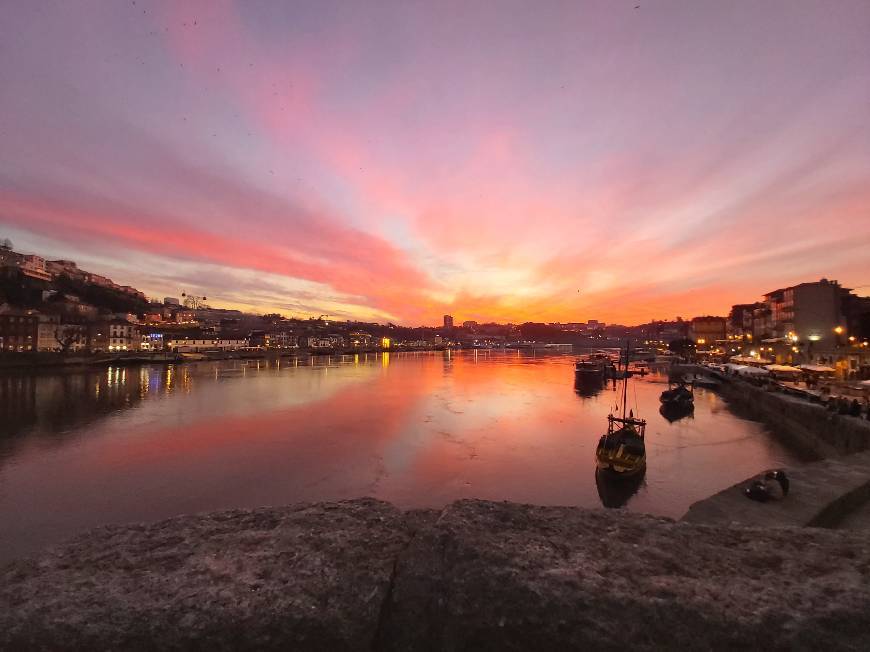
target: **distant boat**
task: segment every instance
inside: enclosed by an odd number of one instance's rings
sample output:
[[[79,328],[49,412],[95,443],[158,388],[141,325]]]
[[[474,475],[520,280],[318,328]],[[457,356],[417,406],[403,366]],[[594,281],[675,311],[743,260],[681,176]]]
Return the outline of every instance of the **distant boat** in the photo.
[[[669,382],[669,389],[662,392],[660,396],[660,401],[664,404],[676,407],[685,407],[693,404],[694,397],[693,391],[684,381],[676,382],[676,387],[671,387]]]
[[[624,361],[624,368],[621,373],[623,380],[622,405],[621,416],[608,414],[608,431],[600,438],[596,451],[597,470],[615,477],[629,478],[643,473],[646,467],[645,434],[646,420],[635,418],[632,411],[627,411],[627,395],[628,383],[632,373],[628,369],[628,363],[631,356],[629,347],[627,344]]]
[[[575,362],[574,372],[578,379],[583,379],[587,378],[600,380],[604,378],[605,366],[604,362],[600,360],[588,359],[583,359]]]
[[[575,378],[579,380],[587,378],[591,379],[600,380],[609,376],[609,372],[613,369],[613,363],[608,355],[600,353],[596,353],[577,360],[574,367],[575,373]]]

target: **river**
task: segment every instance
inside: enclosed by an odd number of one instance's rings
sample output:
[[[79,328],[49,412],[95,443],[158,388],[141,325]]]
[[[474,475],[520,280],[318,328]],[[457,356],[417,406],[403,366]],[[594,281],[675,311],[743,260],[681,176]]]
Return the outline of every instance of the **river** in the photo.
[[[696,501],[764,469],[793,463],[796,459],[759,424],[736,417],[715,392],[697,388],[695,415],[671,423],[659,414],[658,396],[665,386],[661,375],[633,379],[628,396],[635,413],[647,419],[648,470],[640,485],[626,490],[596,483],[593,452],[617,393],[609,387],[599,392],[574,390],[572,356],[509,351],[469,351],[377,354],[273,360],[201,362],[172,366],[111,367],[84,371],[0,375],[0,562],[24,555],[100,524],[157,520],[182,513],[372,496],[406,507],[436,507],[464,497],[589,507],[624,505],[626,509],[678,518]]]

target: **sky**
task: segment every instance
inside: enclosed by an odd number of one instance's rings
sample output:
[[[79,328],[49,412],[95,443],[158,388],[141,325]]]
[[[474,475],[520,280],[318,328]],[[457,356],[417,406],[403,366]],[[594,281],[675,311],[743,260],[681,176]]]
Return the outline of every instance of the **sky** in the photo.
[[[767,290],[826,277],[870,294],[870,6],[867,1],[601,1],[282,2],[213,0],[198,2],[0,0],[0,237],[10,237],[17,250],[76,260],[80,266],[158,297],[200,294],[216,307],[410,324],[437,324],[446,312],[460,321],[601,321],[631,324],[656,319],[726,313],[731,304],[755,300]]]

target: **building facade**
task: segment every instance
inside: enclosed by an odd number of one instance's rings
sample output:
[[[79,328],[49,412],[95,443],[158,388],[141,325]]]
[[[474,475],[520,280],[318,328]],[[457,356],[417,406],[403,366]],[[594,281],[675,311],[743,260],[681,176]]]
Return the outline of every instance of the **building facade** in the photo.
[[[777,290],[764,295],[768,321],[762,327],[764,331],[763,336],[771,338],[783,338],[796,342],[802,342],[818,350],[832,351],[844,344],[843,338],[846,328],[846,319],[843,311],[845,298],[850,294],[848,290],[840,286],[838,282],[822,279],[817,282],[801,284]]]
[[[725,317],[711,316],[694,317],[690,322],[689,337],[699,346],[709,346],[714,344],[718,341],[725,340],[727,319]]]
[[[194,338],[187,338],[173,337],[166,340],[166,349],[181,353],[188,352],[217,351],[224,351],[237,350],[249,346],[249,339]]]
[[[11,311],[0,315],[0,349],[4,352],[33,352],[37,350],[39,335],[39,315],[28,311]]]

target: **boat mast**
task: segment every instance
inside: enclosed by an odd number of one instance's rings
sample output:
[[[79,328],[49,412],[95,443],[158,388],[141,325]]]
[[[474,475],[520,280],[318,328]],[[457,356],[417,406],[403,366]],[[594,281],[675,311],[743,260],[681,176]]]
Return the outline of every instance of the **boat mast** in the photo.
[[[623,421],[626,417],[627,395],[627,387],[629,375],[628,370],[630,340],[626,341],[623,385],[623,396],[622,415]]]

